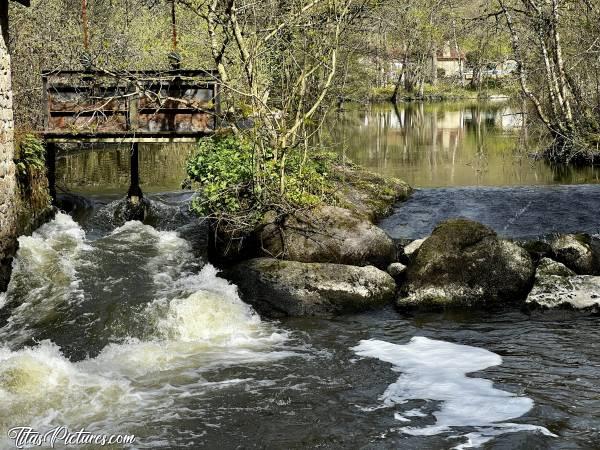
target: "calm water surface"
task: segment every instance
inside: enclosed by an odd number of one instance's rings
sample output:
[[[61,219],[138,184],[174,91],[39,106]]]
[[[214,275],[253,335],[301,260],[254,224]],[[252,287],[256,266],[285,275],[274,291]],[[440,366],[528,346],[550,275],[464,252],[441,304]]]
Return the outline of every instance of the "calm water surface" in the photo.
[[[482,103],[418,103],[401,105],[396,109],[390,104],[375,105],[367,109],[350,108],[341,115],[331,118],[330,126],[335,148],[344,153],[353,161],[379,173],[405,179],[413,187],[489,186],[567,184],[598,183],[600,179],[600,169],[578,169],[553,168],[542,161],[534,161],[529,155],[538,148],[539,142],[522,128],[522,117],[520,108],[505,101]]]
[[[59,159],[59,187],[84,194],[73,217],[62,214],[30,237],[22,237],[9,290],[0,299],[0,448],[11,448],[5,431],[14,425],[29,425],[42,430],[58,425],[104,433],[133,433],[139,438],[133,448],[314,448],[423,449],[477,448],[498,449],[597,449],[600,436],[600,334],[597,317],[569,312],[527,314],[514,308],[482,313],[400,314],[392,308],[330,320],[298,319],[271,321],[260,318],[201,255],[206,244],[202,226],[188,211],[191,192],[176,192],[183,177],[183,162],[191,148],[180,146],[141,147],[141,178],[152,205],[149,223],[114,221],[114,214],[128,185],[129,149],[74,154]],[[600,196],[595,186],[532,186],[595,182],[594,170],[557,173],[542,163],[533,163],[514,150],[521,138],[517,121],[506,105],[410,105],[396,114],[391,108],[349,112],[337,121],[345,150],[352,159],[381,172],[397,175],[421,187],[442,186],[446,189],[421,189],[383,225],[393,235],[416,238],[428,233],[435,222],[453,214],[480,218],[506,236],[537,235],[559,227],[594,230]],[[478,188],[464,185],[526,185],[530,187]]]
[[[415,187],[486,186],[502,186],[600,183],[600,168],[557,168],[529,157],[538,147],[539,141],[528,136],[521,126],[522,118],[519,108],[505,101],[483,103],[425,103],[405,104],[395,109],[392,105],[375,105],[368,109],[350,108],[342,114],[332,114],[328,122],[326,140],[333,140],[335,149],[352,160],[379,173],[399,177]],[[57,166],[57,182],[60,189],[84,193],[122,193],[127,189],[129,177],[129,146],[97,147],[95,152],[65,152],[59,155]],[[161,192],[179,189],[185,176],[184,163],[193,146],[189,144],[140,144],[140,173],[142,189],[148,192]]]

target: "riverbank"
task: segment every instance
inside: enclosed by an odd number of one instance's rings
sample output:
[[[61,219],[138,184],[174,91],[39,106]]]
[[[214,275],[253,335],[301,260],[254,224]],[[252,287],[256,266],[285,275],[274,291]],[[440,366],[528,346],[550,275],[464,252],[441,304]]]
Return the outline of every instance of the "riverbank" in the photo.
[[[505,80],[490,81],[477,88],[471,87],[466,83],[464,87],[457,83],[445,82],[441,81],[434,85],[427,83],[424,84],[422,94],[412,91],[410,92],[402,89],[398,92],[397,101],[405,102],[420,101],[432,102],[447,101],[474,100],[485,100],[517,98],[519,94],[518,85],[512,80],[503,79]],[[394,92],[394,86],[385,86],[387,87],[373,88],[370,92],[369,97],[369,101],[373,103],[386,102],[390,102]]]

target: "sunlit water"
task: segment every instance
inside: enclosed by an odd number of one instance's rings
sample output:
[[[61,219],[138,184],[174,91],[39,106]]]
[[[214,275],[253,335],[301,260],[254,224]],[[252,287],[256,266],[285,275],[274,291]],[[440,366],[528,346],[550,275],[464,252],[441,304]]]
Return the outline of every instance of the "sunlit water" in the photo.
[[[600,167],[554,167],[530,156],[544,144],[531,135],[531,130],[523,127],[522,106],[503,100],[492,102],[417,103],[399,105],[396,109],[390,104],[374,105],[369,108],[350,108],[340,115],[331,117],[330,129],[335,149],[352,160],[376,172],[401,178],[417,189],[407,202],[397,205],[394,214],[380,224],[392,237],[412,239],[427,236],[440,221],[454,217],[464,217],[481,222],[493,228],[501,235],[513,238],[535,238],[558,232],[585,232],[593,234],[600,232]]]
[[[331,135],[334,149],[345,155],[353,161],[374,171],[403,179],[415,187],[486,186],[567,184],[600,183],[600,168],[569,169],[552,167],[542,161],[532,159],[529,155],[539,149],[540,142],[529,130],[522,127],[522,107],[505,101],[487,102],[471,102],[427,103],[414,103],[402,104],[395,108],[390,104],[373,105],[368,108],[350,107],[338,116],[332,113],[324,137]]]
[[[222,279],[203,256],[206,242],[203,226],[188,211],[190,192],[165,192],[179,189],[189,146],[144,146],[140,151],[142,187],[152,202],[147,224],[113,219],[128,183],[128,149],[77,154],[59,159],[59,187],[88,195],[69,199],[77,206],[71,218],[64,213],[29,237],[22,237],[8,293],[0,295],[0,448],[11,448],[5,432],[11,427],[27,425],[44,430],[60,425],[97,432],[136,434],[135,448],[359,448],[442,449],[480,447],[497,449],[532,448],[581,449],[596,448],[600,435],[600,388],[596,382],[600,363],[600,334],[596,317],[570,312],[524,314],[516,309],[483,312],[405,315],[391,308],[329,320],[291,319],[274,322],[262,319],[238,296],[235,286]],[[419,186],[456,186],[443,190],[421,189],[383,225],[395,237],[422,237],[439,220],[456,214],[479,219],[510,238],[579,228],[593,232],[597,221],[590,199],[600,199],[594,186],[463,189],[460,185],[521,185],[596,182],[594,170],[557,172],[540,162],[531,163],[515,145],[521,138],[518,123],[506,104],[487,106],[412,105],[401,109],[399,116],[390,108],[348,112],[341,118],[344,149],[352,159],[382,173],[397,175]]]

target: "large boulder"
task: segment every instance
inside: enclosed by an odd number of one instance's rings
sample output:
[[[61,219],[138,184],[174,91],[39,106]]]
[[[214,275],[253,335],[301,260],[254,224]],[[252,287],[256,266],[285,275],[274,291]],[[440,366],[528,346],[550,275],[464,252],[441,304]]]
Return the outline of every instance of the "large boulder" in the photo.
[[[554,257],[558,261],[562,263],[577,273],[583,275],[597,274],[599,264],[592,248],[591,236],[584,234],[568,234],[558,236],[552,241],[551,245]]]
[[[382,230],[373,224],[364,216],[356,212],[339,207],[325,206],[301,211],[279,218],[275,214],[267,215],[264,226],[260,230],[258,238],[261,256],[271,257],[300,262],[319,262],[362,266],[371,265],[384,269],[395,260],[396,252],[392,239]]]
[[[334,264],[306,263],[278,260],[270,258],[257,258],[240,263],[225,272],[226,277],[237,284],[243,299],[254,306],[260,313],[271,317],[292,316],[311,316],[328,317],[343,313],[363,311],[393,300],[396,284],[390,275],[372,266],[360,267]]]
[[[402,307],[422,306],[427,307],[440,307],[494,304],[500,302],[513,302],[525,298],[533,280],[534,268],[530,255],[521,247],[511,242],[499,239],[493,230],[479,223],[464,219],[451,219],[440,224],[435,228],[431,236],[422,243],[407,274],[407,281],[398,300],[398,305]]]
[[[545,258],[540,261],[536,274],[534,286],[527,298],[526,305],[533,308],[537,307],[545,309],[559,308],[568,309],[583,309],[596,311],[600,309],[600,276],[578,275],[561,263]]]
[[[564,277],[575,276],[576,273],[561,263],[553,260],[549,258],[542,258],[539,262],[536,271],[536,280],[542,277],[551,276],[559,276]]]
[[[410,261],[414,260],[420,248],[427,238],[421,238],[423,239],[418,239],[413,241],[404,247],[403,252],[403,253],[409,261]]]

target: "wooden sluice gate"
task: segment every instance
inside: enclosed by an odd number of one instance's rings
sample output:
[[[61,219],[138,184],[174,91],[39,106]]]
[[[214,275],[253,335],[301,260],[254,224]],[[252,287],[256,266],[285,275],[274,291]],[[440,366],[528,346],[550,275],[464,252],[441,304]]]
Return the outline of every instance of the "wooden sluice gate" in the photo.
[[[107,71],[56,71],[43,73],[44,93],[46,101],[45,121],[43,135],[47,149],[47,164],[51,196],[56,200],[55,173],[55,162],[57,146],[61,144],[75,144],[95,143],[116,144],[131,143],[130,186],[127,197],[134,207],[143,197],[139,180],[138,143],[194,142],[201,138],[212,134],[217,129],[220,110],[220,84],[215,71],[177,69],[159,72],[154,71],[113,72]]]

